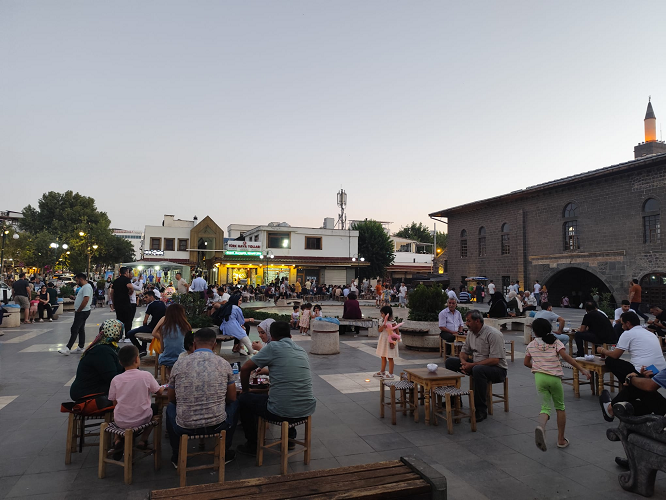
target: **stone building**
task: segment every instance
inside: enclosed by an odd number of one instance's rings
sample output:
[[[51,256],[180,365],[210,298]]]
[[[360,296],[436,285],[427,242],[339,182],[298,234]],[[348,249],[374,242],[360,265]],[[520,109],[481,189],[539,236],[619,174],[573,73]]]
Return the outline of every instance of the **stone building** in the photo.
[[[666,253],[660,231],[660,213],[662,204],[666,209],[666,144],[656,140],[653,123],[654,113],[649,102],[646,117],[646,141],[635,148],[635,160],[556,180],[500,196],[446,209],[430,214],[435,220],[448,218],[448,274],[454,287],[468,276],[486,276],[505,288],[512,280],[519,280],[521,289],[531,290],[535,279],[549,288],[549,301],[558,305],[562,296],[567,295],[575,305],[589,297],[595,288],[601,293],[610,292],[616,302],[627,297],[630,279],[638,278],[643,286],[643,302],[666,303]],[[650,151],[665,151],[656,155]]]

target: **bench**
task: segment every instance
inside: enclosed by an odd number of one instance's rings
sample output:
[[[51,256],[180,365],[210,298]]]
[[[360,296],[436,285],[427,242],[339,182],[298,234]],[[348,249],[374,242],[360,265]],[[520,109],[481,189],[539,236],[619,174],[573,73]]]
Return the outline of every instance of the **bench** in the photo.
[[[357,326],[364,329],[368,329],[368,337],[379,337],[378,326],[378,320],[374,319],[339,319],[340,326]]]
[[[620,421],[619,427],[606,430],[607,438],[611,441],[621,441],[629,463],[629,471],[620,473],[618,479],[623,489],[648,497],[653,496],[656,473],[660,470],[666,473],[666,417],[657,415],[633,416],[633,406],[626,402],[613,405],[614,414]]]
[[[289,474],[281,476],[264,477],[227,482],[223,484],[210,484],[151,491],[150,500],[175,499],[190,500],[205,498],[209,500],[250,498],[278,500],[285,499],[317,499],[334,498],[379,499],[446,500],[447,490],[446,477],[419,459],[409,455],[399,460]]]

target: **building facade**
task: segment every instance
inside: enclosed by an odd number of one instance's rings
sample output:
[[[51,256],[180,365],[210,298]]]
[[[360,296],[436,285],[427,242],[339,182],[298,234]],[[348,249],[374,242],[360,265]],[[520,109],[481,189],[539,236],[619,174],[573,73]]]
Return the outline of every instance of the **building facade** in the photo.
[[[535,279],[548,287],[550,301],[557,305],[566,294],[574,305],[589,298],[595,289],[600,293],[609,292],[616,303],[627,297],[630,279],[638,278],[643,285],[643,302],[666,303],[666,253],[660,227],[661,206],[666,208],[666,154],[641,155],[635,160],[561,179],[504,195],[432,213],[431,218],[448,218],[447,266],[452,286],[456,286],[468,276],[486,276],[505,288],[512,280],[519,280],[522,289],[531,290]]]
[[[128,240],[132,244],[134,252],[134,258],[139,259],[142,257],[143,251],[143,233],[139,231],[126,230],[114,228],[112,229],[113,235],[123,239]]]
[[[392,283],[403,282],[410,283],[415,275],[422,275],[431,273],[433,270],[433,263],[432,244],[426,243],[421,243],[415,240],[400,237],[393,235],[390,238],[394,247],[394,261],[392,265],[387,268],[388,276]]]

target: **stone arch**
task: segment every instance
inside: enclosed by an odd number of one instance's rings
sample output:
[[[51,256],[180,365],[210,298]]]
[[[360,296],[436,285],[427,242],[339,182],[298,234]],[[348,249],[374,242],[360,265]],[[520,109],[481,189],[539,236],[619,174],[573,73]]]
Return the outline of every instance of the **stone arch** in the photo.
[[[572,306],[577,306],[580,302],[591,299],[592,294],[590,289],[597,288],[599,294],[606,293],[611,293],[611,303],[617,303],[617,299],[615,291],[611,285],[595,270],[586,265],[569,265],[566,267],[555,269],[543,280],[543,284],[547,287],[548,293],[548,301],[556,307],[559,306],[561,299],[564,295],[568,296]]]

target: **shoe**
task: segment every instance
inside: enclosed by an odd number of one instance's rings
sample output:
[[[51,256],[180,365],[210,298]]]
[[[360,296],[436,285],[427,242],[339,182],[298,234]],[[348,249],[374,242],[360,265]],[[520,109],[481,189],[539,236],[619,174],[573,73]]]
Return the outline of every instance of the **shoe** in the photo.
[[[565,439],[565,444],[561,445],[558,442],[557,447],[560,448],[567,448],[569,445],[570,444],[568,439],[567,438],[563,438]]]
[[[603,416],[606,421],[611,422],[614,420],[614,417],[608,413],[608,406],[611,402],[612,399],[608,390],[603,390],[599,398],[599,402],[601,406]]]
[[[49,318],[48,320],[49,322],[53,322],[53,319]]]
[[[60,348],[59,347],[58,352],[64,355],[69,355],[71,351],[70,350],[70,349],[65,346],[65,347]]]
[[[37,321],[40,322],[44,322],[44,319],[41,319],[41,318]]]
[[[243,454],[243,455],[256,456],[256,452],[257,446],[247,442],[244,444],[239,445],[235,448],[237,452]]]
[[[475,410],[475,418],[477,423],[487,419],[487,412],[477,410],[476,412]]]
[[[535,443],[538,449],[539,448],[543,452],[547,451],[547,446],[545,440],[545,431],[542,426],[537,426],[535,430]]]
[[[293,441],[288,441],[288,450],[294,450],[296,446],[296,443],[292,442]]]
[[[388,380],[386,379],[391,380],[395,378],[393,374],[388,373],[383,376],[383,379]]]
[[[622,468],[628,470],[630,469],[629,463],[627,459],[625,458],[619,457],[615,457],[615,463]]]
[[[225,465],[228,464],[234,460],[235,460],[236,456],[236,455],[235,451],[230,449],[231,450],[227,450],[226,449],[224,461],[225,459]]]
[[[83,352],[85,350],[82,348],[77,346],[77,347],[69,351],[75,353]]]
[[[139,354],[140,358],[147,356],[147,352],[145,351],[140,351]]]
[[[378,378],[383,378],[384,376],[384,372],[378,372],[374,374],[373,373],[373,377]]]

